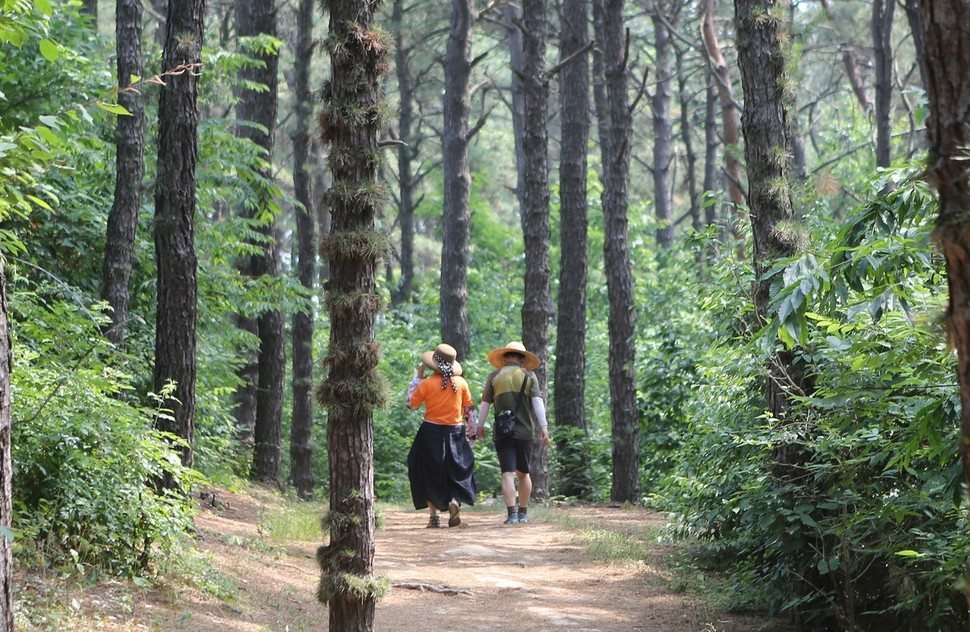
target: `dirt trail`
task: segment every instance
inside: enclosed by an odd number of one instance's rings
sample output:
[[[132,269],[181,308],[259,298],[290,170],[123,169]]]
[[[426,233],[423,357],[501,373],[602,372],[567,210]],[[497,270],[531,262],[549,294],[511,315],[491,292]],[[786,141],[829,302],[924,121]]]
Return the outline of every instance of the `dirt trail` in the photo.
[[[386,510],[377,537],[376,569],[390,577],[394,588],[377,605],[375,629],[379,632],[484,631],[656,632],[661,631],[734,632],[764,630],[764,622],[710,611],[698,600],[674,589],[675,577],[664,568],[665,545],[651,546],[647,561],[606,563],[593,560],[577,536],[577,527],[614,531],[631,538],[644,537],[647,526],[661,523],[658,516],[636,509],[558,507],[554,509],[535,509],[532,523],[503,526],[504,508],[495,505],[462,511],[463,523],[457,528],[425,529],[426,512]],[[328,612],[314,600],[318,576],[315,558],[316,542],[294,542],[270,546],[261,526],[261,516],[280,507],[271,495],[242,495],[219,491],[217,507],[202,510],[196,521],[207,563],[217,572],[212,581],[231,577],[238,587],[238,598],[227,603],[194,588],[155,586],[126,597],[118,595],[130,587],[108,585],[71,595],[77,625],[58,629],[89,630],[181,630],[205,632],[328,630]]]

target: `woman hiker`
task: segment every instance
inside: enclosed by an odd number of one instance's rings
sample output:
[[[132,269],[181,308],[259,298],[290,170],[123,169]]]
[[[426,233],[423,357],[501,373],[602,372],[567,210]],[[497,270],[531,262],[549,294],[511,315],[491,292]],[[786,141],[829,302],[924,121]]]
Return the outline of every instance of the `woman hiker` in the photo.
[[[475,430],[474,418],[466,428],[466,418],[473,417],[474,409],[469,386],[462,376],[462,368],[456,359],[457,352],[452,346],[442,343],[435,350],[423,353],[414,376],[408,387],[407,404],[413,411],[424,405],[425,415],[412,444],[407,462],[412,499],[416,510],[426,507],[431,511],[427,528],[440,528],[439,512],[449,511],[448,527],[455,527],[461,523],[460,508],[462,503],[473,505],[478,491],[473,474],[474,458],[469,441]],[[433,372],[425,378],[426,369]]]

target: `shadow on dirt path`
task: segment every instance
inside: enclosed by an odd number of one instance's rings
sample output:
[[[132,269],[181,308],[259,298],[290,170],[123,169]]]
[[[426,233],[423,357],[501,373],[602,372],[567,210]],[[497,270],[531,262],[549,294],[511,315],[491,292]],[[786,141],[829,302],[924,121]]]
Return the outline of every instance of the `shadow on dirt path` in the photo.
[[[638,509],[561,507],[535,510],[531,524],[503,525],[504,508],[493,506],[462,511],[463,524],[454,528],[426,529],[427,513],[386,508],[377,538],[376,567],[392,581],[391,593],[377,604],[376,632],[485,631],[657,632],[662,631],[735,632],[769,630],[765,622],[710,611],[702,601],[678,591],[676,577],[663,566],[670,548],[660,543],[649,546],[646,560],[605,563],[591,558],[578,533],[589,529],[640,538],[663,523],[657,515]],[[205,632],[328,630],[328,612],[315,598],[318,574],[315,558],[317,542],[288,542],[272,545],[264,530],[263,517],[282,508],[282,500],[269,493],[236,494],[219,490],[217,505],[202,510],[196,520],[203,557],[196,564],[206,591],[163,581],[143,590],[128,584],[104,584],[63,595],[73,615],[59,622],[62,630],[183,630]],[[20,627],[25,630],[53,629],[41,625]]]

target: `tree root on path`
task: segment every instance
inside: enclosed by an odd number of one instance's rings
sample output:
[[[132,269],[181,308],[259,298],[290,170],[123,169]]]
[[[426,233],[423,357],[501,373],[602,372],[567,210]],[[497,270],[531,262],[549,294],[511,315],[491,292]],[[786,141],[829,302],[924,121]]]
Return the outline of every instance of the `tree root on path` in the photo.
[[[475,596],[472,591],[465,589],[461,589],[443,585],[437,585],[413,582],[393,582],[392,586],[398,588],[402,588],[418,590],[422,592],[433,592],[451,595],[462,595]]]

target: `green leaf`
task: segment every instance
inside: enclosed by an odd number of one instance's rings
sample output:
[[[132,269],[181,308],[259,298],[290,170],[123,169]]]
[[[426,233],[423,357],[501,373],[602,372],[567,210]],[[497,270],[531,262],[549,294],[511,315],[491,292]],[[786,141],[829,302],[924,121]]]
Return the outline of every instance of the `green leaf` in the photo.
[[[897,556],[904,557],[922,557],[923,554],[913,550],[902,550],[895,553]]]
[[[48,16],[52,15],[53,11],[52,7],[49,0],[34,0],[34,5],[37,10],[42,14]]]
[[[118,104],[105,103],[99,101],[97,104],[99,108],[110,113],[121,116],[131,116],[131,113],[127,109],[122,106]]]
[[[56,61],[59,58],[60,52],[58,45],[53,41],[45,37],[39,44],[40,52],[47,61],[52,62]]]

